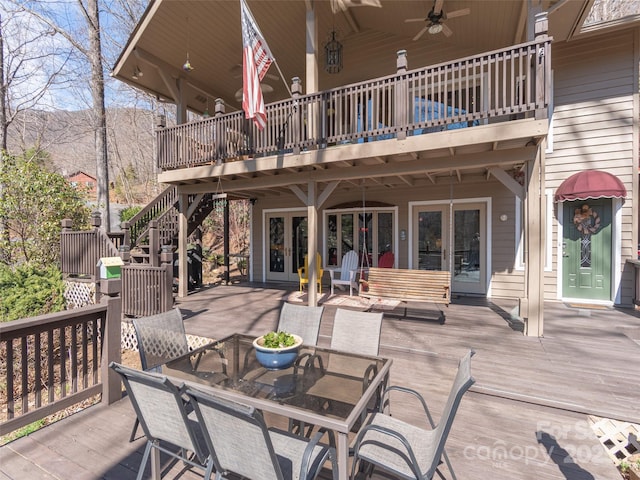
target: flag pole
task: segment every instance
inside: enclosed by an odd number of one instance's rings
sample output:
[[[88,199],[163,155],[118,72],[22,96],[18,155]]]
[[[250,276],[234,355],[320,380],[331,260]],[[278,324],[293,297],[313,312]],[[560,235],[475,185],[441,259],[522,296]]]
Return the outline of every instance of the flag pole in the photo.
[[[285,78],[279,66],[278,62],[274,59],[274,63],[279,73],[280,77],[285,85],[290,97],[292,98],[293,96],[289,85],[285,79]]]

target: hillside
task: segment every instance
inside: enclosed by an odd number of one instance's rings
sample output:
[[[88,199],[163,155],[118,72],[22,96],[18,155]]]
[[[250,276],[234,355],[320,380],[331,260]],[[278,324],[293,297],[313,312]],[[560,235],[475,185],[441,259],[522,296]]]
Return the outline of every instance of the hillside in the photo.
[[[90,111],[32,111],[24,112],[9,128],[8,148],[10,153],[17,153],[35,146],[48,152],[51,156],[50,169],[66,176],[80,170],[96,177],[96,167],[94,149],[94,133],[91,127]],[[156,174],[153,154],[153,143],[154,115],[152,111],[130,108],[122,109],[108,109],[107,114],[110,179],[120,203],[143,203],[157,194]]]

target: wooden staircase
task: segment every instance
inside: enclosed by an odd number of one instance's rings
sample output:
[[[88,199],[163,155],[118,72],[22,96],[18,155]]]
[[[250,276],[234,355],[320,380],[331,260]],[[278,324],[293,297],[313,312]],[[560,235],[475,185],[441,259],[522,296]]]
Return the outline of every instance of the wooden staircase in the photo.
[[[153,256],[159,256],[162,246],[171,246],[172,251],[177,244],[179,229],[178,219],[179,213],[179,200],[176,187],[172,186],[167,188],[139,212],[127,222],[123,222],[124,244],[129,246],[132,263],[154,263]],[[205,193],[188,195],[188,206],[187,211],[188,225],[187,236],[192,235],[196,229],[213,210],[219,195]]]

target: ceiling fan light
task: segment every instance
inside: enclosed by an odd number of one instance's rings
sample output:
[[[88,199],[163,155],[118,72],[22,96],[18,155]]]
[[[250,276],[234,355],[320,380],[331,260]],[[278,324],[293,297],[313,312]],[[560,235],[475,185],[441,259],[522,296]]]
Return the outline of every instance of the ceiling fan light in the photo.
[[[442,24],[438,23],[432,23],[428,28],[428,32],[431,34],[436,34],[441,32],[443,28]]]

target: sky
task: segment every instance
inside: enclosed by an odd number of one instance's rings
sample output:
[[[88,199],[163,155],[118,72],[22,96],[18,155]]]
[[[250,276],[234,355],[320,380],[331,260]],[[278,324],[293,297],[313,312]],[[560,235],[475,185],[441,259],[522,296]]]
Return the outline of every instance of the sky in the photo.
[[[78,52],[63,35],[29,13],[19,10],[19,6],[25,6],[48,18],[82,45],[88,45],[86,33],[86,23],[78,7],[78,0],[0,0],[0,13],[2,20],[6,76],[11,77],[10,90],[10,100],[12,108],[32,108],[44,110],[83,110],[91,107],[91,97],[89,87],[89,67],[85,57]],[[129,26],[104,6],[116,9],[121,5],[119,1],[111,1],[101,6],[101,16],[102,42],[107,106],[135,101],[125,86],[109,77],[111,65],[133,28],[133,21]],[[122,0],[134,5],[134,10],[141,14],[146,0]],[[45,86],[55,72],[55,81],[49,86]]]

